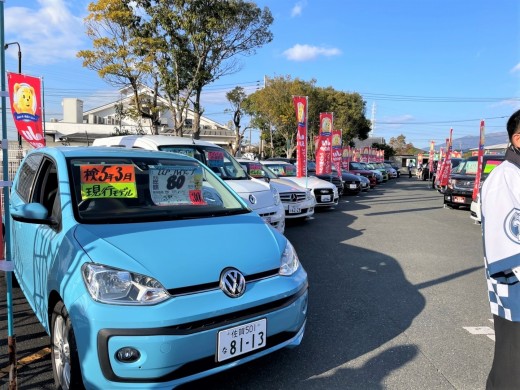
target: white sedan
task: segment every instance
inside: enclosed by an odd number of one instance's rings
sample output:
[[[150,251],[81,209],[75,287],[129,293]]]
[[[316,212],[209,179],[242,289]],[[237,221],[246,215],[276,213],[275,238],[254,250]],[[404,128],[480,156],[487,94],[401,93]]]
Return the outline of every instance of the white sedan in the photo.
[[[312,191],[286,180],[280,179],[270,170],[257,161],[242,159],[236,159],[252,178],[262,179],[268,182],[277,190],[285,210],[285,219],[304,219],[313,216],[316,203],[315,197]]]
[[[292,164],[281,161],[262,161],[262,164],[267,167],[276,174],[279,178],[284,179],[303,187],[312,190],[316,199],[316,207],[329,207],[337,205],[339,201],[339,196],[337,188],[333,183],[320,179],[314,176],[300,177],[296,177],[296,167]]]

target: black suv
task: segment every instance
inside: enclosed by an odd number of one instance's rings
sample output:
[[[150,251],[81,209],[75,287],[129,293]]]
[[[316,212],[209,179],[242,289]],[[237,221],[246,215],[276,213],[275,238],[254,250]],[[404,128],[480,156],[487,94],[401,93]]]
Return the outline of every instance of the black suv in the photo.
[[[478,163],[478,156],[472,156],[467,159],[462,161],[452,172],[449,179],[448,184],[444,192],[444,204],[453,208],[458,208],[461,206],[468,207],[471,205],[474,186]],[[480,186],[489,173],[498,165],[504,161],[504,155],[494,155],[491,154],[483,156],[483,162]]]

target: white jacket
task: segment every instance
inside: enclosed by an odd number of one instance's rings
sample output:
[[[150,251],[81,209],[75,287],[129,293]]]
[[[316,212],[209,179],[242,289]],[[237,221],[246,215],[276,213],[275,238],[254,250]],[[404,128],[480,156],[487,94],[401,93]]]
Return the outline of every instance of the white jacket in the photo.
[[[520,321],[520,284],[519,279],[515,274],[515,268],[519,267],[518,272],[520,276],[520,167],[510,161],[506,154],[506,160],[498,166],[491,172],[482,185],[481,193],[482,229],[484,248],[484,257],[490,304],[492,313],[511,321]],[[520,156],[515,156],[515,160],[520,160]]]

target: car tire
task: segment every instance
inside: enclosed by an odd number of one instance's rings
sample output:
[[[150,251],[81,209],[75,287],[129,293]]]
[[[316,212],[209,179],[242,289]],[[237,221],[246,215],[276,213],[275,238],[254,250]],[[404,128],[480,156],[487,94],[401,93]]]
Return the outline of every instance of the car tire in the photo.
[[[78,354],[73,327],[66,308],[61,300],[55,306],[51,318],[51,357],[55,387],[57,390],[74,389],[84,389],[82,380]]]

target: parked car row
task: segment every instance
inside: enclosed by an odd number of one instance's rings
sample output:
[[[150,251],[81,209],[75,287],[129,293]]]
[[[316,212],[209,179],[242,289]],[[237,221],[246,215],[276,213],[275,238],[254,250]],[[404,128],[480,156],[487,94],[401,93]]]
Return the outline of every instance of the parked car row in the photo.
[[[478,156],[472,156],[465,159],[453,159],[452,163],[454,164],[446,187],[438,187],[437,190],[442,194],[444,206],[453,209],[463,208],[470,211],[470,218],[479,224],[481,221],[480,198],[479,193],[474,200],[473,195],[478,165]],[[503,154],[490,154],[483,156],[482,169],[479,186],[484,182],[489,174],[493,169],[504,161],[505,157]]]

